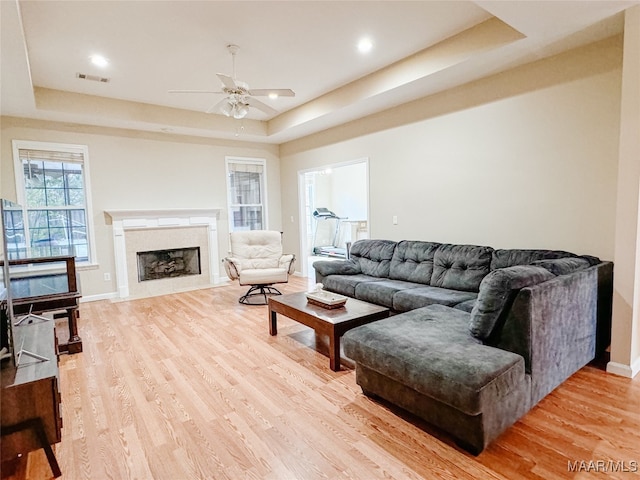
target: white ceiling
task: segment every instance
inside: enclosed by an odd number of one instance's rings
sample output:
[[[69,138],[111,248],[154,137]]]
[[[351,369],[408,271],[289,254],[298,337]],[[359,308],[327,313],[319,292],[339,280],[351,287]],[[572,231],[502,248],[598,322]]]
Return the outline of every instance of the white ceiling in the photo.
[[[621,12],[639,0],[571,1],[78,1],[29,1],[1,0],[1,115],[101,126],[273,143],[282,143],[521,64],[618,33],[623,28]],[[205,111],[223,97],[215,94],[171,94],[170,89],[220,90],[217,73],[232,74],[232,62],[226,46],[232,43],[241,46],[236,59],[236,76],[254,88],[292,88],[296,98],[260,99],[280,112],[272,117],[254,109],[242,122]],[[364,34],[373,40],[374,48],[368,55],[359,54],[355,45]],[[111,62],[104,70],[90,64],[88,57],[96,52],[106,56]],[[77,79],[77,72],[109,78],[109,84]]]

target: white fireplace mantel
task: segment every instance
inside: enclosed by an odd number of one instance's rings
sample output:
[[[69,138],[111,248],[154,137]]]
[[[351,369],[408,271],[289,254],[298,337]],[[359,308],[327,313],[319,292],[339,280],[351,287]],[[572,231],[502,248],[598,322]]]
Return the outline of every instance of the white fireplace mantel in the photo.
[[[127,256],[125,230],[131,230],[169,228],[207,227],[208,231],[210,284],[216,284],[220,282],[219,255],[217,232],[217,222],[221,209],[217,208],[204,209],[200,208],[179,208],[174,209],[108,210],[104,212],[112,219],[116,278],[118,295],[121,299],[129,296],[129,281],[127,273]]]

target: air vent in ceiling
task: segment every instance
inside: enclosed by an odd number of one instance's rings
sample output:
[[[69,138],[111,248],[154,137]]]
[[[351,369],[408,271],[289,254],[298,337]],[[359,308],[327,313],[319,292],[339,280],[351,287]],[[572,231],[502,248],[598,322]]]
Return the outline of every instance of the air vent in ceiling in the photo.
[[[77,73],[76,76],[77,78],[87,80],[99,82],[103,83],[107,83],[110,82],[110,79],[105,77],[100,77],[100,76],[81,73]]]

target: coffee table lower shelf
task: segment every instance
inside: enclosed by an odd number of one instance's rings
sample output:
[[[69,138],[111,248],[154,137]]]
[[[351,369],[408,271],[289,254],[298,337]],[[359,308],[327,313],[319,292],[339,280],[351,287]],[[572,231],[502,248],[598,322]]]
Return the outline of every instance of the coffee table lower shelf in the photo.
[[[348,299],[343,308],[329,309],[308,303],[304,292],[269,297],[269,331],[272,336],[277,335],[277,314],[281,314],[315,330],[317,334],[327,335],[329,339],[329,346],[330,368],[334,371],[340,371],[340,337],[348,330],[389,316],[389,309],[351,298]]]

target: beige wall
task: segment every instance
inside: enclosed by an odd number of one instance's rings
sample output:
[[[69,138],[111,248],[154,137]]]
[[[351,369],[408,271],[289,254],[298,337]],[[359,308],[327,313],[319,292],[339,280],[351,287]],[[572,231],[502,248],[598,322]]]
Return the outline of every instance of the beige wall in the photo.
[[[627,376],[632,376],[640,371],[640,225],[639,217],[640,173],[640,5],[625,12],[624,59],[622,89],[622,98],[616,220],[614,291],[614,304],[611,355],[611,361],[607,367],[609,371]]]
[[[330,177],[332,177],[332,209],[338,216],[348,218],[349,221],[366,221],[368,217],[367,206],[368,199],[367,190],[367,166],[365,162],[363,162],[341,166],[333,168]]]
[[[372,238],[433,240],[442,242],[484,244],[500,248],[544,248],[561,249],[613,259],[614,243],[622,45],[619,36],[602,42],[507,72],[373,116],[351,124],[281,146],[283,218],[297,217],[297,170],[364,157],[370,158],[370,230]],[[288,251],[298,251],[297,224],[284,224]],[[393,215],[398,215],[398,225],[391,224]]]
[[[217,140],[196,139],[160,134],[131,133],[124,130],[82,127],[3,117],[0,148],[1,160],[0,177],[2,198],[15,199],[15,191],[11,139],[81,144],[89,147],[90,173],[98,267],[80,271],[80,278],[83,296],[87,297],[108,294],[116,290],[113,252],[112,229],[104,210],[171,208],[223,208],[218,224],[218,236],[221,256],[228,252],[228,227],[225,173],[225,155],[266,158],[267,162],[269,228],[281,230],[280,171],[277,146]],[[111,282],[104,282],[104,273],[111,273]]]
[[[335,166],[323,173],[308,173],[314,176],[315,195],[314,202],[315,207],[327,208],[342,217],[347,217],[351,220],[367,221],[367,167],[364,161],[354,164]]]

